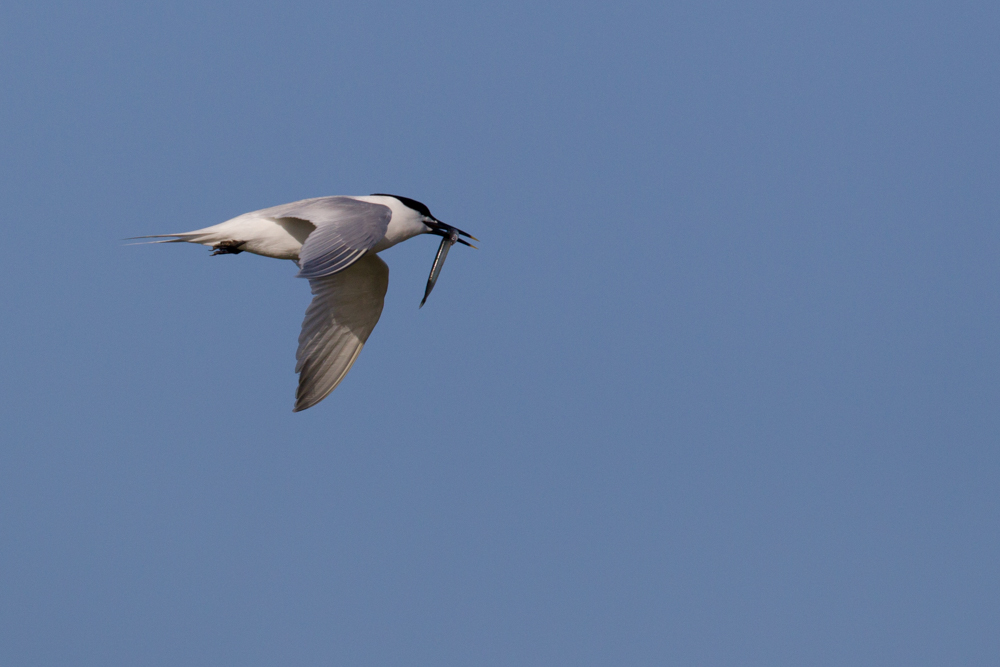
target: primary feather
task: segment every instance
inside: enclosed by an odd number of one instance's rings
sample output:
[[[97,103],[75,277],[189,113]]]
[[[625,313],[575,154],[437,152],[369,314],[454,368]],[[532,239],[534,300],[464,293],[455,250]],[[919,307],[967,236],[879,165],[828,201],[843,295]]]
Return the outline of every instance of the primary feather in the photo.
[[[367,254],[348,268],[337,273],[309,280],[314,297],[306,312],[299,338],[296,371],[300,376],[294,411],[301,411],[321,401],[342,381],[353,364],[379,319],[388,285],[389,268],[376,254]]]

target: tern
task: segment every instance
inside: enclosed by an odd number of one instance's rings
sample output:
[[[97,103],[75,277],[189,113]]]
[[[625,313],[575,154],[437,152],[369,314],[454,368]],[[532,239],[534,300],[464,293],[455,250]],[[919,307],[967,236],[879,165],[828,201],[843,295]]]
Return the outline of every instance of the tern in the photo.
[[[353,365],[381,315],[388,284],[389,266],[376,254],[420,234],[434,234],[443,237],[435,257],[420,306],[424,305],[438,278],[450,248],[455,242],[476,248],[462,237],[478,241],[475,237],[435,218],[426,205],[410,198],[379,193],[368,196],[331,196],[307,199],[247,213],[222,223],[190,232],[133,237],[139,239],[162,239],[148,243],[190,242],[211,247],[214,255],[248,252],[268,257],[295,261],[299,268],[298,276],[309,280],[313,299],[307,309],[298,341],[295,372],[300,375],[293,412],[302,411],[319,403],[337,387]]]

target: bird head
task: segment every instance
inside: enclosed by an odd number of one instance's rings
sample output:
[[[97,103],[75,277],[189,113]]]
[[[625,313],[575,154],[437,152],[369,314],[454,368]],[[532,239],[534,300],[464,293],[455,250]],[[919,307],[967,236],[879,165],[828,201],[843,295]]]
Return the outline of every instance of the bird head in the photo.
[[[420,308],[424,305],[436,282],[451,246],[457,242],[473,248],[477,248],[463,238],[463,236],[478,242],[478,239],[467,233],[435,218],[425,204],[412,199],[396,195],[389,195],[382,193],[376,193],[372,196],[391,196],[398,200],[418,214],[422,223],[427,227],[427,233],[441,236],[442,240],[435,257]]]

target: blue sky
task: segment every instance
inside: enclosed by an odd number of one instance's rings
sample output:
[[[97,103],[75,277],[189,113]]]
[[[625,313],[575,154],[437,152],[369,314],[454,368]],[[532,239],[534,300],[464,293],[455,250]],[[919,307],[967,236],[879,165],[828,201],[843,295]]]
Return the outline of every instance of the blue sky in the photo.
[[[986,2],[391,3],[172,3],[7,3],[0,12],[0,194],[5,212],[0,298],[0,663],[15,665],[511,665],[993,665],[1000,659],[1000,499],[998,143],[1000,9]],[[422,200],[439,217],[481,238],[480,251],[456,246],[426,307],[417,309],[436,246],[429,236],[383,252],[392,274],[383,317],[347,380],[320,406],[293,415],[295,341],[310,292],[291,263],[247,255],[212,257],[196,246],[126,247],[123,237],[196,229],[257,209],[307,197],[392,192]]]

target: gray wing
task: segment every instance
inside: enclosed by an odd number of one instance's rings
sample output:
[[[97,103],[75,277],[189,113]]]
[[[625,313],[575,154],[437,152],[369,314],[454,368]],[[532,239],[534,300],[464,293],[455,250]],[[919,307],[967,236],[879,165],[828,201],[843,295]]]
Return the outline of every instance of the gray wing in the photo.
[[[302,246],[299,258],[300,272],[297,276],[312,279],[333,274],[350,266],[384,237],[392,212],[387,206],[355,200],[349,197],[334,196],[303,200],[262,210],[259,214],[272,218],[293,218],[310,221],[317,228],[309,234]]]
[[[300,375],[294,411],[304,410],[320,402],[342,381],[352,366],[380,317],[388,284],[389,267],[376,254],[367,254],[346,269],[335,274],[309,280],[314,297],[307,310],[299,338],[296,371]]]

